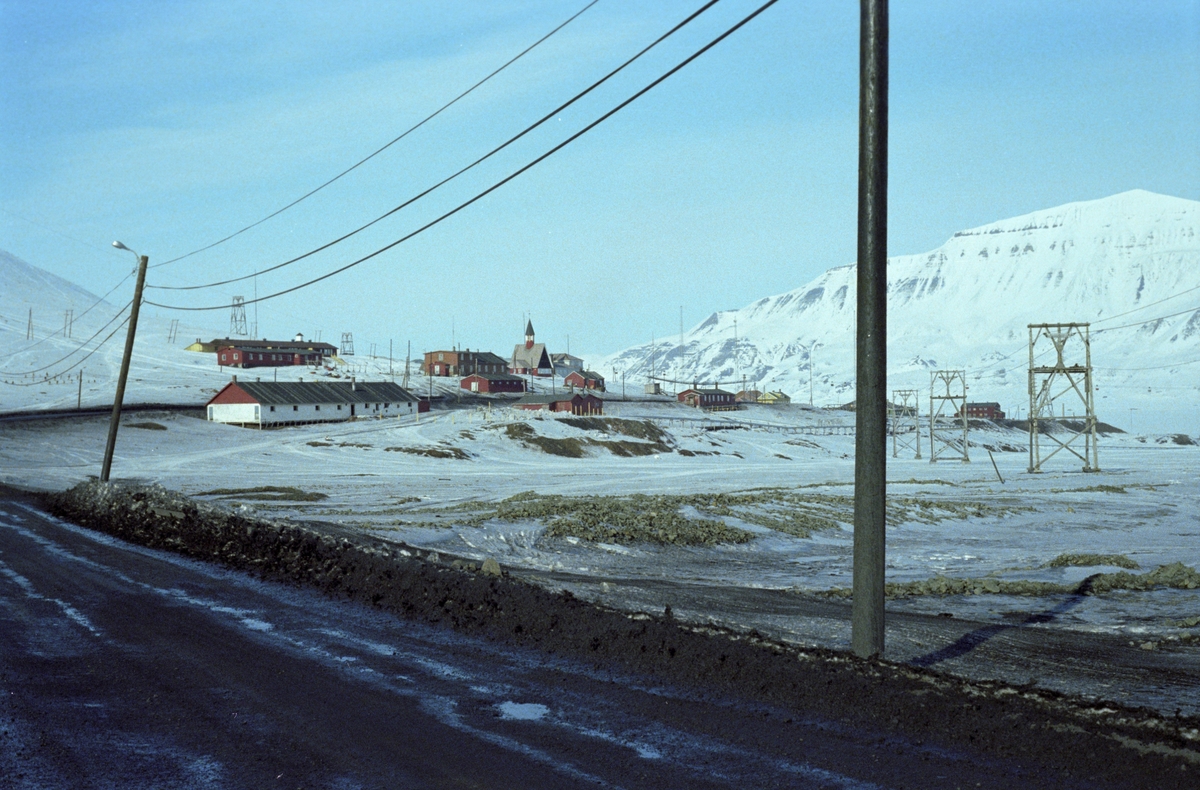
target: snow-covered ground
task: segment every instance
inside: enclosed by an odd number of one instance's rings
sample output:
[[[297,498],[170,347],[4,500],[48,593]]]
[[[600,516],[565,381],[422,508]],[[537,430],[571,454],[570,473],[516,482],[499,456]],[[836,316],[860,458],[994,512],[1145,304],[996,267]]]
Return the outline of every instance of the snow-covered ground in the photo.
[[[832,432],[853,422],[849,413],[796,406],[707,415],[670,403],[609,402],[605,416],[664,431],[657,439],[633,437],[614,428],[497,408],[456,409],[408,418],[256,431],[214,424],[184,413],[127,414],[115,457],[114,476],[146,480],[264,514],[335,521],[442,553],[481,560],[492,556],[508,567],[562,571],[595,577],[667,578],[705,584],[821,591],[850,586],[853,437]],[[889,458],[889,495],[897,521],[888,530],[888,581],[903,582],[948,577],[1075,584],[1090,574],[1122,570],[1113,566],[1049,566],[1062,554],[1122,555],[1144,572],[1172,563],[1200,567],[1200,446],[1178,444],[1170,437],[1107,436],[1100,443],[1100,472],[1083,473],[1077,461],[1055,458],[1043,474],[1028,475],[1023,433],[995,428],[971,431],[972,463]],[[700,546],[608,542],[546,536],[547,518],[491,517],[496,502],[528,492],[545,496],[587,496],[602,504],[635,494],[694,498],[695,506],[664,499],[680,514],[691,519],[714,518],[705,496],[746,491],[750,505],[718,519],[754,534],[747,542]],[[0,422],[0,482],[61,489],[97,472],[107,423],[102,418]],[[1168,589],[1093,595],[1058,621],[1061,627],[1123,631],[1138,639],[1196,631],[1182,623],[1200,614],[1200,590]],[[1026,596],[984,594],[898,598],[891,607],[991,618],[1037,606]],[[825,516],[832,523],[798,535],[763,526],[764,518],[785,510]],[[582,448],[579,458],[550,454],[539,443],[556,450]],[[750,422],[754,427],[712,431],[712,427]],[[639,443],[646,455],[623,455]],[[992,447],[1002,484],[985,448]],[[256,492],[260,486],[294,490]]]

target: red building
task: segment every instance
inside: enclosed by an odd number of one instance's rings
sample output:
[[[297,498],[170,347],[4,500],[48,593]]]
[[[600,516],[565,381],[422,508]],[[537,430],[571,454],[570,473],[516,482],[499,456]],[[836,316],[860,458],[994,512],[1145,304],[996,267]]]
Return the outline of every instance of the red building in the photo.
[[[505,374],[473,374],[462,379],[460,383],[461,388],[472,392],[487,393],[525,393],[525,380],[519,377]]]
[[[293,341],[234,339],[213,340],[212,345],[216,347],[216,358],[219,366],[247,368],[268,366],[275,367],[304,365],[315,366],[337,354],[337,347],[327,343],[304,341],[300,335]]]
[[[514,403],[514,407],[526,410],[537,410],[569,413],[575,415],[595,415],[603,413],[603,401],[591,394],[568,393],[560,395],[529,394]]]
[[[1005,419],[1005,414],[1001,409],[999,403],[993,402],[979,402],[975,403],[965,403],[963,410],[968,418],[976,418],[992,420],[1000,420]],[[962,416],[961,412],[955,416]]]
[[[581,371],[574,371],[565,376],[563,382],[565,387],[566,386],[587,390],[605,391],[605,379],[599,374],[592,371],[583,370]]]
[[[444,350],[425,353],[421,371],[427,375],[442,376],[466,376],[474,374],[503,374],[507,372],[507,364],[502,358],[490,352],[473,351],[467,350]]]
[[[678,402],[694,407],[709,410],[737,410],[739,406],[733,393],[715,388],[711,389],[692,388],[680,392],[677,397]]]

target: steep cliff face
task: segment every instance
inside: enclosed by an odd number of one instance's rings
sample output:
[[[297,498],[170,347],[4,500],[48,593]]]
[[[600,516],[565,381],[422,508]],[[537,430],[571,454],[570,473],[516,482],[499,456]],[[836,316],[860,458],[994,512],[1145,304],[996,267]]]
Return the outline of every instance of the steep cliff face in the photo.
[[[1009,407],[1026,400],[1028,323],[1090,322],[1100,405],[1111,398],[1152,409],[1188,409],[1173,402],[1182,396],[1200,403],[1200,365],[1186,363],[1200,361],[1200,203],[1136,190],[1100,200],[1070,204],[959,232],[935,251],[889,259],[889,386],[928,390],[930,369],[967,369],[974,399],[999,401]],[[741,309],[715,313],[685,335],[682,343],[666,340],[621,351],[600,363],[603,369],[627,370],[631,380],[650,374],[683,381],[756,382],[760,389],[780,389],[807,400],[811,368],[816,403],[845,402],[853,392],[856,267],[852,264],[831,269],[804,287],[760,300]]]

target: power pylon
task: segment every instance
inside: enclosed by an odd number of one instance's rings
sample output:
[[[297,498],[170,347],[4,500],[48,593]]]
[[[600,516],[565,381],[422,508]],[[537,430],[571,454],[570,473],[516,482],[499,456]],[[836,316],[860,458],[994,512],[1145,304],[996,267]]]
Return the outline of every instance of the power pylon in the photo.
[[[32,312],[32,308],[30,308],[27,329],[27,333],[26,340],[33,340],[33,329]]]
[[[176,341],[179,324],[179,319],[172,319],[168,336],[168,343],[172,344]]]
[[[341,356],[354,356],[354,346],[353,337],[351,332],[343,332],[339,352]]]
[[[65,338],[69,339],[72,337],[73,323],[73,309],[66,309],[64,317],[64,329],[63,333]]]
[[[230,333],[231,337],[236,336],[245,337],[248,333],[246,313],[243,296],[234,296],[232,300],[231,314]]]
[[[1090,346],[1089,323],[1029,324],[1029,439],[1030,455],[1028,473],[1041,473],[1042,464],[1064,449],[1083,462],[1083,472],[1099,471]],[[1061,420],[1083,421],[1083,431],[1074,432],[1065,442],[1058,437]],[[1052,350],[1055,359],[1052,365],[1036,366],[1035,359],[1036,353]],[[1043,458],[1040,443],[1043,436],[1057,446]],[[1083,414],[1065,412],[1066,400],[1076,407],[1082,407]],[[1083,452],[1072,446],[1083,437]],[[1059,415],[1054,414],[1056,402],[1062,405]],[[1068,358],[1078,359],[1081,354],[1084,361],[1066,362]]]
[[[914,389],[893,390],[892,400],[889,404],[889,419],[893,440],[893,457],[899,457],[899,449],[914,450],[916,460],[921,458],[919,418],[919,391]]]
[[[965,407],[967,387],[965,371],[961,370],[931,371],[930,404],[930,459],[932,464],[942,459],[957,459],[969,464],[968,437],[968,421]],[[956,435],[961,429],[961,439]]]

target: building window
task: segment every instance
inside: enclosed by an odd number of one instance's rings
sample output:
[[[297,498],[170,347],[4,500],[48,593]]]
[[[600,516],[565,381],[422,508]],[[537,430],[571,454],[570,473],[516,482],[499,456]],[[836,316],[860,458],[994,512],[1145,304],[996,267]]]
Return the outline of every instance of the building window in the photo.
[[[273,405],[272,404],[269,408],[269,409],[271,412],[275,412],[276,411],[276,407]]]
[[[342,405],[340,404],[337,405],[337,410],[342,410]]]
[[[444,354],[442,353],[438,353],[438,361],[444,361]]]
[[[386,402],[385,401],[384,406],[385,409],[389,408],[390,404]]]
[[[293,411],[298,411],[298,407],[297,405],[293,405]]]
[[[227,355],[224,353],[223,353],[219,356],[221,356],[221,361],[223,362],[227,360]]]

